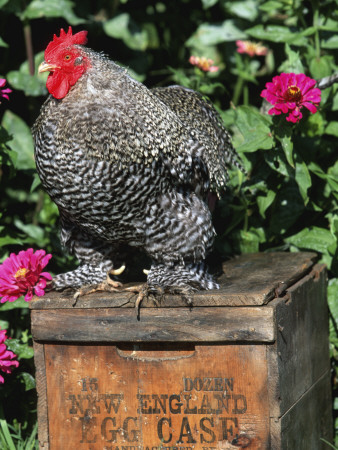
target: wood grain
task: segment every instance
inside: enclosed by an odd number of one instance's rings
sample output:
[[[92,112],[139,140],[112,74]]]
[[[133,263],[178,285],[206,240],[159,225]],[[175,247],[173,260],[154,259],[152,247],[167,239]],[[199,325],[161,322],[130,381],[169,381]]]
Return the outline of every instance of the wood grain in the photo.
[[[45,450],[49,450],[48,416],[47,399],[47,385],[45,360],[44,351],[44,345],[37,342],[33,342],[34,354],[34,361],[36,370],[35,373],[36,387],[38,395],[37,407],[38,413],[38,435],[39,445],[40,449]]]
[[[158,308],[149,299],[144,302],[138,321],[134,307],[135,296],[125,292],[93,294],[80,298],[75,307],[73,297],[54,292],[30,303],[32,330],[36,355],[40,449],[48,450],[72,450],[77,447],[86,450],[127,450],[165,448],[185,450],[214,450],[243,448],[279,450],[283,449],[312,450],[324,448],[319,438],[331,438],[331,419],[328,342],[328,315],[326,299],[326,267],[315,263],[316,255],[312,253],[269,253],[245,255],[224,263],[220,290],[195,293],[190,310],[179,296],[166,296]]]
[[[266,304],[275,297],[283,294],[287,288],[311,270],[311,268],[318,257],[315,253],[306,252],[292,253],[275,252],[271,253],[258,253],[242,255],[224,263],[223,268],[224,273],[219,277],[220,290],[200,291],[192,295],[192,299],[194,307],[215,306],[257,306]],[[111,293],[99,292],[80,297],[74,306],[73,292],[64,293],[50,292],[43,297],[35,297],[30,303],[30,309],[54,309],[73,308],[78,309],[91,308],[133,308],[137,295],[124,291]],[[186,303],[180,296],[170,295],[165,295],[161,302],[161,308],[186,307]],[[150,298],[142,301],[142,308],[155,307],[154,301]]]
[[[265,353],[265,346],[248,345],[210,346],[196,346],[188,357],[185,348],[180,356],[180,344],[174,349],[163,344],[162,349],[166,354],[165,358],[148,349],[146,353],[149,359],[144,359],[144,350],[137,348],[129,355],[121,355],[115,346],[63,345],[45,344],[50,431],[50,450],[71,450],[78,448],[89,450],[124,448],[160,448],[161,444],[167,448],[193,448],[197,450],[217,448],[248,447],[252,449],[267,449],[269,441],[269,427],[268,400],[266,380],[267,372]],[[174,353],[174,360],[168,357],[170,352]]]
[[[204,308],[192,308],[192,310],[185,308],[146,308],[142,311],[141,319],[137,321],[136,312],[132,309],[116,309],[112,308],[88,309],[32,310],[31,315],[32,334],[35,341],[76,342],[149,342],[154,341],[169,342],[217,342],[246,341],[272,342],[275,338],[275,329],[273,320],[274,312],[272,307],[244,307],[238,308],[224,307]]]
[[[328,337],[328,312],[326,300],[326,270],[324,265],[316,265],[311,273],[288,289],[286,298],[273,300],[270,305],[276,308],[277,341],[274,353],[276,368],[280,382],[278,397],[280,398],[279,406],[280,410],[278,416],[282,415],[294,403],[326,372],[329,366]]]
[[[333,432],[331,408],[329,406],[331,403],[330,372],[328,370],[307,392],[296,402],[292,406],[281,418],[275,418],[271,419],[271,450],[289,449],[306,450],[326,450],[330,447],[321,440],[324,439],[329,442],[332,442],[332,436]]]

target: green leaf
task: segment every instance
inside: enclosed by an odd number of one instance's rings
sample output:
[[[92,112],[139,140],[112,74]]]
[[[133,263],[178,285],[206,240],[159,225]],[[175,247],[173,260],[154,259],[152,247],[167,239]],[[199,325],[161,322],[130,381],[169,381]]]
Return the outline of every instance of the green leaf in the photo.
[[[7,423],[5,419],[0,419],[0,431],[2,432],[5,439],[5,443],[7,446],[6,450],[16,450],[16,447],[11,436]]]
[[[337,302],[338,296],[338,278],[334,278],[329,281],[328,286],[328,303],[332,317],[334,320],[337,326],[338,326],[338,300]]]
[[[338,35],[336,34],[335,34],[326,40],[322,40],[321,45],[322,48],[329,49],[334,49],[338,48]]]
[[[329,168],[327,174],[328,174],[327,179],[328,182],[331,188],[334,192],[338,192],[338,161],[336,161],[334,165],[330,167]]]
[[[12,302],[6,302],[0,305],[0,311],[7,311],[15,309],[27,309],[30,307],[29,306],[28,302],[25,301],[23,296]]]
[[[306,164],[304,161],[298,162],[297,160],[295,170],[295,178],[297,183],[299,187],[300,192],[304,200],[304,203],[307,204],[309,200],[307,193],[308,189],[310,188],[312,184],[311,177]]]
[[[237,16],[237,17],[251,21],[253,21],[257,18],[258,14],[257,5],[257,1],[253,0],[247,0],[245,1],[227,2],[225,3],[226,7],[226,10],[233,15]]]
[[[271,214],[270,231],[279,236],[286,233],[289,228],[296,222],[303,212],[305,207],[304,202],[299,192],[299,187],[294,183],[279,187],[277,191]]]
[[[120,39],[130,48],[134,50],[145,50],[148,45],[148,36],[146,30],[140,28],[132,19],[128,13],[123,13],[118,15],[112,19],[103,23],[104,30],[107,35],[116,39]]]
[[[11,150],[7,147],[3,147],[2,149],[1,147],[0,160],[0,164],[5,164],[14,168],[15,166],[16,168],[17,156],[18,156],[17,153]],[[11,135],[10,137],[10,141],[12,139]]]
[[[290,166],[294,168],[295,167],[293,159],[293,149],[292,132],[292,128],[286,124],[284,120],[282,121],[284,122],[279,122],[279,126],[277,127],[275,136],[281,143],[286,159]]]
[[[159,35],[156,27],[155,24],[149,22],[143,24],[143,28],[145,31],[147,35],[147,48],[150,49],[156,49],[160,48],[161,45]]]
[[[21,239],[10,237],[12,236],[7,235],[3,237],[0,237],[0,247],[2,247],[8,245],[14,245],[23,244],[23,242]]]
[[[46,237],[43,229],[39,226],[32,224],[25,224],[20,220],[15,218],[14,222],[15,226],[20,230],[24,232],[30,239],[25,239],[26,242],[31,242],[29,243],[35,244],[40,247],[44,247],[47,243]]]
[[[221,90],[224,90],[224,85],[221,83],[211,83],[209,84],[203,84],[199,87],[199,91],[204,94],[208,94],[209,95],[213,93],[217,87],[218,88]]]
[[[259,10],[260,10],[268,12],[274,12],[279,9],[283,7],[283,5],[280,1],[276,1],[272,0],[271,1],[267,1],[263,3],[263,4],[259,6]]]
[[[38,448],[38,444],[36,441],[37,439],[38,423],[37,421],[33,428],[31,434],[28,439],[27,442],[25,450],[34,450]]]
[[[254,229],[256,228],[252,228],[248,231],[240,230],[239,233],[240,240],[239,244],[241,253],[254,253],[259,251],[259,244],[265,241],[265,234],[263,228]]]
[[[310,228],[305,228],[300,232],[292,236],[285,239],[285,241],[296,246],[297,248],[302,249],[306,249],[316,251],[322,253],[327,253],[329,247],[335,244],[335,238],[329,230],[315,226]]]
[[[338,212],[334,213],[328,213],[326,216],[326,217],[329,221],[330,225],[330,230],[333,235],[337,238],[338,238]]]
[[[335,33],[337,32],[337,21],[333,14],[332,17],[327,17],[329,16],[324,17],[323,15],[321,23],[319,27],[319,30],[327,31],[331,31]],[[335,1],[336,0],[333,0],[333,4]]]
[[[266,211],[273,202],[276,196],[276,194],[274,191],[270,190],[269,189],[266,196],[257,196],[257,198],[256,199],[260,214],[263,218],[266,218]]]
[[[23,344],[19,339],[10,339],[6,341],[7,348],[17,355],[19,359],[30,359],[34,356],[34,352],[32,347],[30,347],[27,343]]]
[[[293,45],[298,46],[306,45],[307,39],[300,33],[291,32],[289,28],[284,26],[276,25],[270,25],[264,26],[261,24],[246,30],[247,34],[257,39],[271,41],[276,43],[281,42],[288,43]]]
[[[37,173],[34,173],[33,177],[33,181],[30,189],[30,193],[34,192],[41,184],[41,181]]]
[[[289,72],[298,73],[304,73],[305,71],[304,67],[301,60],[299,52],[293,51],[290,46],[289,44],[285,44],[285,52],[288,58],[278,67],[278,71],[280,72],[291,73]]]
[[[329,123],[329,124],[325,129],[325,133],[331,135],[338,137],[338,123],[337,121],[333,121]]]
[[[218,24],[210,24],[206,23],[199,26],[196,32],[190,37],[186,43],[187,47],[202,47],[216,45],[224,42],[233,41],[245,38],[246,34],[238,28],[236,26],[233,20],[227,20],[222,23]]]
[[[332,104],[332,109],[333,111],[337,111],[338,109],[338,90],[333,97]]]
[[[36,385],[34,377],[30,374],[26,372],[21,372],[20,375],[20,379],[21,377],[25,386],[25,391],[28,391],[32,389],[35,389]]]
[[[0,143],[2,144],[7,142],[11,140],[12,138],[6,130],[1,126],[0,127]],[[6,147],[2,147],[1,150],[3,151],[7,150]]]
[[[54,17],[59,18],[63,17],[69,24],[73,25],[77,25],[85,22],[85,20],[80,18],[76,16],[73,10],[74,3],[68,0],[33,0],[28,6],[25,10],[22,15],[23,19],[37,19],[47,17]]]
[[[319,58],[312,58],[309,65],[310,72],[313,78],[318,79],[328,76],[332,74],[332,57],[329,55],[325,55]]]
[[[328,176],[321,168],[319,165],[313,162],[310,162],[307,166],[309,170],[310,171],[322,179],[327,180]]]
[[[272,136],[270,128],[271,120],[270,116],[264,116],[258,111],[252,107],[246,106],[241,106],[236,108],[237,119],[236,124],[242,136],[241,142],[237,142],[237,150],[241,152],[253,152],[259,149],[263,150],[270,149],[274,146],[274,140]]]
[[[9,110],[6,110],[4,114],[2,122],[2,126],[13,136],[13,139],[7,144],[11,149],[17,153],[17,157],[16,166],[17,169],[35,169],[34,152],[33,140],[32,138],[30,129],[24,121],[18,116],[13,113]]]
[[[218,0],[202,0],[203,8],[206,9],[207,9],[213,6],[218,3]]]
[[[192,87],[192,81],[190,76],[187,76],[186,72],[182,69],[175,69],[171,67],[169,67],[169,69],[172,74],[172,78],[174,81],[176,83],[186,87]]]
[[[0,329],[2,330],[6,330],[8,329],[10,325],[8,321],[6,320],[0,320]]]
[[[47,95],[46,82],[48,74],[30,75],[28,62],[26,60],[20,67],[19,71],[10,71],[7,75],[8,82],[17,90],[23,90],[26,95],[36,96]],[[44,52],[40,52],[40,53],[36,55],[34,59],[36,68],[44,60]]]
[[[0,47],[8,47],[8,45],[0,36]]]
[[[244,69],[242,70],[238,68],[231,69],[233,74],[238,76],[244,80],[257,84],[258,84],[255,76],[250,74],[249,72]]]

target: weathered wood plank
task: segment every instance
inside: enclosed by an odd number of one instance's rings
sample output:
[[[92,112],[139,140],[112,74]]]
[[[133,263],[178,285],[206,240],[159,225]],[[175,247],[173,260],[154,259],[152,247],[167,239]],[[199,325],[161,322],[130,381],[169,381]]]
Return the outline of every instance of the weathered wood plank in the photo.
[[[326,295],[326,274],[323,265],[314,265],[315,255],[307,253],[244,255],[226,263],[220,291],[197,292],[190,310],[179,296],[166,296],[160,308],[145,301],[138,321],[133,306],[135,298],[125,292],[113,294],[99,293],[81,298],[74,308],[72,295],[49,293],[44,298],[31,302],[32,334],[35,342],[39,400],[39,438],[43,449],[53,448],[72,449],[78,447],[89,450],[162,446],[201,449],[257,448],[310,450],[320,448],[319,437],[330,438],[330,398]]]
[[[271,450],[289,449],[306,450],[325,450],[329,448],[321,439],[332,442],[332,433],[333,429],[332,425],[331,402],[330,375],[330,371],[327,371],[298,401],[294,403],[290,409],[280,418],[273,417],[270,424],[271,434]]]
[[[310,270],[317,258],[315,253],[304,252],[294,253],[275,252],[271,253],[259,253],[242,255],[224,263],[223,268],[224,273],[219,277],[220,290],[200,291],[192,295],[192,299],[194,307],[215,306],[246,306],[267,304],[273,298],[284,293],[286,289],[303,276]],[[137,295],[124,291],[113,293],[99,292],[80,297],[74,306],[73,293],[61,293],[51,292],[40,298],[36,297],[30,302],[30,309],[88,308],[105,308],[134,307]],[[185,307],[187,303],[179,296],[165,295],[161,303],[160,307]],[[155,307],[154,301],[150,298],[142,301],[142,308]]]
[[[329,365],[328,336],[328,313],[326,301],[326,271],[324,265],[316,265],[312,272],[287,290],[287,295],[282,299],[273,300],[270,305],[276,309],[277,345],[274,354],[274,361],[271,359],[271,365],[277,364],[276,370],[280,381],[278,398],[280,398],[279,406],[281,415],[291,407],[310,387],[317,380],[326,372]]]
[[[267,385],[266,381],[267,369],[264,345],[228,345],[196,346],[191,355],[180,356],[179,345],[176,350],[169,349],[163,343],[163,349],[167,354],[174,353],[174,358],[158,357],[157,351],[147,351],[148,359],[143,359],[144,351],[136,349],[129,355],[113,346],[57,345],[52,343],[45,345],[50,418],[50,440],[52,449],[66,449],[82,448],[86,450],[151,448],[189,448],[199,450],[206,449],[247,447],[251,449],[269,449],[269,423]]]
[[[209,342],[246,341],[270,342],[274,341],[275,336],[273,316],[274,312],[273,308],[267,307],[240,307],[240,314],[237,308],[225,307],[221,308],[178,308],[174,309],[146,308],[141,313],[141,318],[138,322],[135,310],[129,309],[117,309],[107,308],[87,310],[66,309],[54,310],[31,310],[32,334],[34,339],[39,341],[100,342],[150,342],[154,341],[177,342]]]
[[[222,292],[226,293],[231,290],[230,282],[235,286],[240,287],[243,295],[243,304],[248,304],[244,295],[246,293],[255,292],[260,293],[261,297],[255,304],[267,304],[272,298],[280,296],[285,292],[287,288],[303,277],[307,273],[309,272],[314,264],[318,259],[317,253],[305,252],[291,253],[281,252],[269,252],[267,253],[260,253],[244,254],[227,262],[223,263],[223,270],[225,276],[221,276],[219,280],[222,286]]]
[[[47,401],[46,368],[45,364],[44,345],[37,342],[33,342],[34,354],[34,360],[36,371],[35,370],[36,387],[38,395],[37,407],[38,413],[38,435],[39,445],[40,449],[45,450],[49,449],[48,415]]]

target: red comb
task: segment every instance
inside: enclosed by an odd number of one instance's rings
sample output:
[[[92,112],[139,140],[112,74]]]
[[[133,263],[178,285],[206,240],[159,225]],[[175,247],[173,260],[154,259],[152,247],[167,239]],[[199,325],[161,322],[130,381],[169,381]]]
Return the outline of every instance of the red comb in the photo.
[[[45,51],[45,59],[47,60],[49,55],[55,51],[59,46],[65,47],[70,46],[76,44],[87,44],[87,31],[81,31],[73,35],[71,26],[68,30],[67,34],[62,28],[60,31],[60,37],[57,37],[54,33],[53,40],[48,45]]]

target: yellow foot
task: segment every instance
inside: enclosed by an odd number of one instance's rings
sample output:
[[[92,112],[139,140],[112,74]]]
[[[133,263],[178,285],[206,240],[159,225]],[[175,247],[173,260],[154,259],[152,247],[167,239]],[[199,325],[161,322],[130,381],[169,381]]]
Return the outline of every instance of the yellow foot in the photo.
[[[140,320],[140,307],[143,300],[150,297],[155,306],[160,307],[161,301],[163,297],[166,293],[179,295],[185,302],[187,306],[192,307],[193,305],[193,301],[191,295],[195,290],[190,286],[174,286],[163,288],[159,286],[150,286],[146,283],[146,284],[131,286],[124,288],[123,287],[123,291],[128,291],[137,294],[137,297],[135,301],[135,308],[138,320]]]
[[[161,299],[164,293],[160,287],[157,287],[156,290],[152,287],[150,288],[147,283],[133,286],[129,286],[123,289],[123,291],[128,291],[137,294],[137,297],[135,301],[135,308],[138,320],[140,319],[140,307],[143,300],[148,298],[151,294],[152,300],[157,307],[161,306],[160,305]]]

